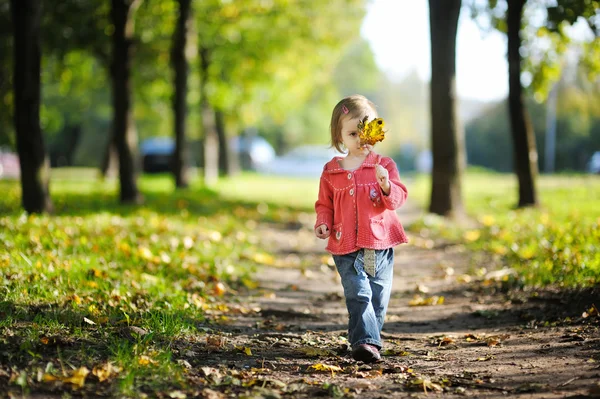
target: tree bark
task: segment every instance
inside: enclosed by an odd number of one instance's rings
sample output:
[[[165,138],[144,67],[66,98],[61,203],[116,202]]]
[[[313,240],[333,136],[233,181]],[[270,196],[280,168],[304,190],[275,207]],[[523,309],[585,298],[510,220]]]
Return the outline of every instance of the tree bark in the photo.
[[[111,17],[114,27],[114,32],[112,38],[113,51],[111,65],[113,117],[113,140],[118,153],[119,165],[120,193],[120,200],[124,203],[138,203],[141,199],[136,183],[137,143],[137,133],[134,126],[132,100],[130,72],[131,66],[131,48],[133,33],[133,15],[140,2],[139,0],[112,0]]]
[[[204,159],[203,172],[205,185],[211,185],[217,182],[219,170],[219,141],[216,126],[215,113],[207,98],[206,86],[208,78],[208,71],[210,63],[210,51],[204,48],[200,48],[200,58],[201,80],[200,84],[201,106],[201,112],[202,128],[204,135],[203,145],[204,147]]]
[[[49,192],[49,183],[50,167],[40,126],[40,109],[41,87],[40,66],[41,60],[40,37],[40,24],[42,9],[42,0],[10,0],[13,23],[14,45],[14,122],[16,134],[16,140],[21,172],[22,206],[29,213],[52,212],[52,204]]]
[[[432,175],[432,185],[429,212],[453,218],[461,218],[464,214],[461,189],[461,182],[465,161],[464,131],[459,121],[457,110],[456,80],[456,41],[457,27],[461,4],[461,0],[429,0],[430,14],[431,56],[432,67],[431,88],[431,132],[433,164]]]
[[[173,155],[173,171],[176,187],[180,188],[184,188],[189,185],[187,173],[188,162],[185,143],[186,139],[187,93],[189,67],[186,55],[186,48],[188,40],[190,22],[192,13],[191,0],[178,0],[179,6],[179,15],[175,32],[173,38],[173,43],[171,57],[174,74],[174,84],[175,88],[173,100],[174,125],[175,139],[175,152]]]
[[[518,180],[518,207],[536,206],[538,202],[536,193],[535,182],[538,172],[537,162],[538,158],[533,127],[524,100],[524,93],[521,81],[521,57],[520,50],[522,41],[520,36],[523,11],[526,0],[509,0],[507,14],[508,36],[509,91],[509,109],[514,152],[514,165]]]
[[[229,146],[227,139],[225,121],[223,110],[217,109],[215,111],[215,125],[218,138],[219,142],[219,170],[222,175],[229,176],[233,174],[233,166],[231,163],[231,156]]]

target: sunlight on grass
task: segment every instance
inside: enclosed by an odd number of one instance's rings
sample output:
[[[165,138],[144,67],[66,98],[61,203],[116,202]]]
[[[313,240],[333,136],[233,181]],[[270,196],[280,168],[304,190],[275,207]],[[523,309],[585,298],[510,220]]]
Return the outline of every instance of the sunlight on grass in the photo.
[[[62,378],[65,362],[75,369],[84,365],[90,369],[114,363],[112,393],[120,397],[134,396],[140,384],[152,390],[178,389],[185,384],[184,370],[173,358],[172,345],[179,340],[192,340],[205,333],[198,323],[225,323],[233,312],[250,310],[227,308],[221,295],[253,286],[252,273],[274,255],[260,245],[257,228],[259,221],[294,226],[310,223],[318,188],[318,178],[265,177],[250,172],[223,179],[209,189],[196,180],[187,190],[175,190],[170,175],[141,176],[138,184],[146,200],[142,206],[118,204],[118,184],[114,179],[98,180],[94,170],[54,170],[51,191],[56,210],[54,215],[27,215],[21,210],[19,182],[0,181],[0,282],[0,344],[11,353],[11,365],[24,377],[51,373],[50,378]],[[477,171],[466,175],[464,182],[465,207],[475,223],[464,229],[426,214],[410,227],[409,236],[416,238],[423,234],[464,244],[467,249],[486,252],[518,272],[523,284],[538,285],[586,286],[600,283],[600,178],[596,176],[542,176],[539,180],[540,208],[516,210],[517,188],[514,176]],[[429,176],[403,176],[413,203],[426,210],[429,193]],[[128,330],[137,327],[141,335],[132,337]],[[24,384],[39,384],[30,378]]]

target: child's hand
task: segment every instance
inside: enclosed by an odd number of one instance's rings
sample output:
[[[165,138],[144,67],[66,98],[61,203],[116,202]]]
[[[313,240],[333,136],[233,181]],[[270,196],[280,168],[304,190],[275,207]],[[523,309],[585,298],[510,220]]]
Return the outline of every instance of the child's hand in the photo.
[[[377,166],[376,164],[376,174],[377,180],[383,192],[387,195],[389,194],[390,190],[389,173],[387,169],[386,169],[382,166],[378,164]]]
[[[330,235],[330,231],[327,226],[328,225],[323,224],[315,228],[315,233],[317,237],[321,239],[325,239],[329,237]]]

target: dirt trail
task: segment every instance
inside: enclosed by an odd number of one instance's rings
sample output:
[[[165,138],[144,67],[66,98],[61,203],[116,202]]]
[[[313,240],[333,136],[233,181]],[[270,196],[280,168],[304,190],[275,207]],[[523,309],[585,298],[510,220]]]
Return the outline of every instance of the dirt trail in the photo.
[[[237,303],[245,308],[260,308],[260,312],[244,314],[234,318],[226,327],[228,344],[238,350],[207,356],[200,366],[226,366],[230,369],[252,370],[263,386],[263,393],[252,393],[253,397],[282,397],[309,398],[326,395],[365,398],[413,397],[554,398],[571,397],[600,397],[600,337],[598,316],[582,318],[582,313],[593,303],[600,305],[599,291],[567,295],[563,293],[498,290],[496,283],[466,282],[458,277],[488,264],[486,258],[466,251],[460,246],[414,238],[411,244],[397,246],[396,253],[394,287],[383,335],[385,340],[384,361],[375,365],[365,365],[353,361],[343,339],[346,333],[347,314],[340,282],[334,267],[322,264],[325,242],[315,238],[309,221],[299,230],[273,225],[260,227],[260,234],[265,245],[289,263],[306,261],[309,267],[264,267],[258,275],[260,287],[246,296],[237,296]],[[417,293],[423,298],[444,297],[444,303],[432,306],[408,306]],[[400,216],[406,225],[418,215],[418,210],[409,205]],[[316,371],[310,367],[317,365],[338,366],[342,370]],[[242,353],[240,348],[251,348],[252,356]]]

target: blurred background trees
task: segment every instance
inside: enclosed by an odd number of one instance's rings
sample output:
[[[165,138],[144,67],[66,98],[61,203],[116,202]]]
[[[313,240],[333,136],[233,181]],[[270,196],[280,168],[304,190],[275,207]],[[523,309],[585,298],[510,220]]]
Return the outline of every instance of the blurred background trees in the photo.
[[[330,110],[341,96],[359,92],[374,100],[392,132],[377,150],[395,158],[402,172],[414,169],[431,147],[429,82],[422,81],[416,72],[396,81],[378,69],[370,45],[359,35],[367,0],[310,1],[195,0],[66,0],[55,3],[41,2],[40,26],[41,60],[41,94],[39,123],[44,146],[52,166],[81,166],[97,168],[110,177],[119,174],[122,201],[137,201],[136,175],[142,166],[137,154],[144,139],[160,137],[173,139],[176,154],[170,167],[177,187],[187,186],[187,166],[198,167],[206,184],[245,166],[230,147],[233,138],[263,136],[279,155],[301,144],[327,145]],[[538,155],[533,164],[548,172],[583,171],[593,152],[600,149],[599,54],[597,1],[573,0],[557,3],[524,1],[520,28],[522,43],[515,46],[523,59],[516,76],[523,86],[523,108],[528,110]],[[467,163],[505,172],[514,170],[515,158],[509,113],[506,102],[490,103],[457,97],[459,118],[465,126]],[[9,0],[0,1],[0,146],[16,149],[14,75],[14,23]],[[464,0],[461,13],[467,12],[485,28],[507,32],[508,1]],[[574,41],[568,28],[583,21],[593,36],[583,43]]]

